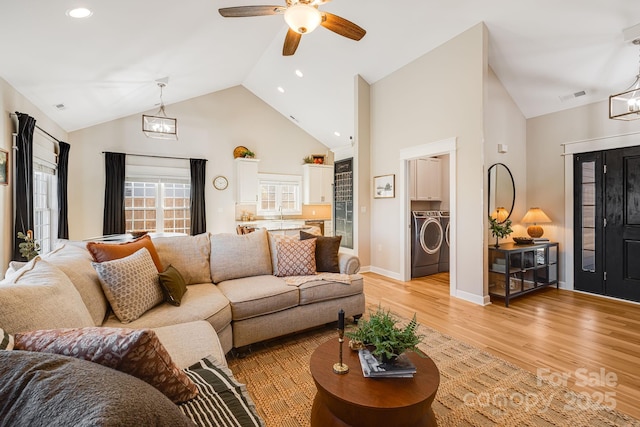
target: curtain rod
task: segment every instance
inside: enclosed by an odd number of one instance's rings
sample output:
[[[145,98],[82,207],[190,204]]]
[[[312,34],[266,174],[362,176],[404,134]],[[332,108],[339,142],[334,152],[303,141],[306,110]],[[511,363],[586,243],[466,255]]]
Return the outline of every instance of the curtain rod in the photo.
[[[168,156],[153,155],[141,154],[123,153],[129,156],[143,157],[152,158],[173,159],[180,160],[191,160],[191,158],[182,157]],[[103,151],[102,154],[106,154],[106,151]],[[207,159],[203,159],[203,160],[208,161]]]
[[[35,127],[42,132],[55,141],[55,142],[60,143],[61,141],[42,128],[38,125],[36,123]],[[16,113],[10,113],[10,115],[17,118],[18,117]]]

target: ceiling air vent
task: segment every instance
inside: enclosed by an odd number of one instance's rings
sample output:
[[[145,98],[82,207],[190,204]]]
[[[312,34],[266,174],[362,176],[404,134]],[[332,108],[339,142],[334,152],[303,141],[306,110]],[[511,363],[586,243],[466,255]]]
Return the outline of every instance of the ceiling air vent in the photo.
[[[55,107],[56,109],[61,110],[65,110],[66,108],[66,106],[62,103],[58,104],[56,104]]]
[[[586,95],[586,91],[582,90],[571,94],[565,95],[559,97],[562,103],[576,98],[581,97]]]

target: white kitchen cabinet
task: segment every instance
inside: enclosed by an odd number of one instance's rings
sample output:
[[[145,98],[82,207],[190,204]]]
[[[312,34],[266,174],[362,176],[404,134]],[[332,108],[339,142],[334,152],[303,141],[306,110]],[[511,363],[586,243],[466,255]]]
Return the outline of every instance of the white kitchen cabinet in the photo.
[[[303,204],[331,204],[333,199],[333,189],[334,169],[332,165],[305,164],[303,167],[303,185],[304,189]]]
[[[249,203],[257,204],[258,198],[258,189],[259,185],[258,176],[258,159],[236,158],[235,160],[236,178],[236,203],[240,204]]]
[[[434,158],[419,159],[411,160],[410,167],[410,200],[437,201],[442,200],[442,187],[441,164],[441,159]]]

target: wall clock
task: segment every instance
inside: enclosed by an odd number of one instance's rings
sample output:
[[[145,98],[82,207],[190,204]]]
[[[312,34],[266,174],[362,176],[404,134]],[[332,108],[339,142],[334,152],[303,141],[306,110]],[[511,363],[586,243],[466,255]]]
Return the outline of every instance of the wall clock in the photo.
[[[218,190],[222,190],[226,189],[228,185],[228,181],[226,177],[219,175],[221,176],[216,176],[213,180],[213,186]]]

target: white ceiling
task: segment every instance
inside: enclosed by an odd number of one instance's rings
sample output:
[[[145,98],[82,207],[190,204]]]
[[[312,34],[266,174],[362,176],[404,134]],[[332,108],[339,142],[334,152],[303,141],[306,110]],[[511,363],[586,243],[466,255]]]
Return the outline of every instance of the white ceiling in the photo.
[[[160,92],[154,80],[168,76],[170,81],[163,94],[167,112],[171,117],[170,104],[241,84],[284,115],[295,117],[299,126],[332,149],[347,144],[353,132],[353,84],[356,73],[372,84],[483,20],[489,29],[489,64],[527,118],[602,100],[630,86],[638,72],[640,49],[623,39],[622,30],[640,23],[640,4],[635,0],[452,0],[448,1],[422,0],[334,0],[319,8],[349,19],[368,31],[359,43],[339,36],[322,27],[304,36],[294,57],[281,56],[286,27],[282,16],[222,18],[216,10],[221,7],[264,4],[283,5],[285,1],[253,0],[0,0],[0,75],[68,132],[144,111],[156,111]],[[92,17],[79,21],[65,15],[66,10],[81,5],[94,11]],[[584,90],[588,95],[562,102],[560,97]],[[293,74],[296,68],[305,73],[302,79]],[[64,110],[57,110],[55,104],[65,104]],[[277,92],[278,85],[285,89],[285,93]]]

